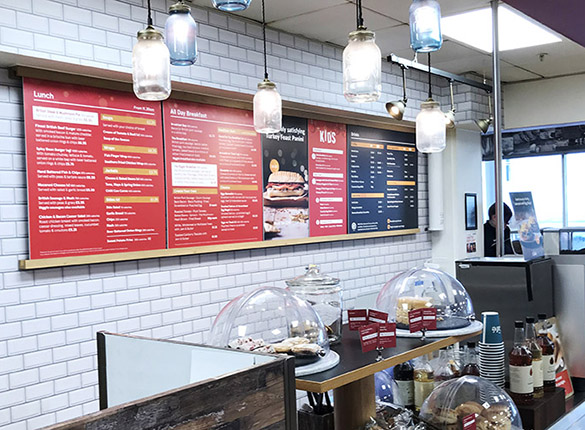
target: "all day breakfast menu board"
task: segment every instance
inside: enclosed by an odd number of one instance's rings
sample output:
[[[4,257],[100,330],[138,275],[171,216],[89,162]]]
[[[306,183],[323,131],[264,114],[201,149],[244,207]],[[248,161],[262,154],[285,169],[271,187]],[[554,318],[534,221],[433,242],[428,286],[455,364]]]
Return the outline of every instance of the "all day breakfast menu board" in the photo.
[[[163,104],[165,122],[165,148],[167,175],[168,221],[169,248],[214,244],[257,241],[262,240],[262,202],[261,198],[262,178],[262,156],[259,136],[254,130],[252,113],[248,111],[188,102],[170,101]]]
[[[418,224],[417,175],[417,157],[414,134],[355,126],[348,126],[349,170],[348,193],[349,204],[348,208],[349,226],[349,233],[373,232],[417,228]]]
[[[30,259],[161,249],[166,246],[165,229],[165,201],[161,104],[139,101],[134,94],[82,87],[24,78],[23,84],[25,115],[28,186]]]
[[[30,259],[40,259],[225,244],[331,236],[342,238],[346,234],[418,228],[417,195],[417,157],[413,134],[285,116],[280,133],[261,135],[254,132],[252,111],[184,101],[145,102],[128,93],[25,78],[23,82],[29,200]]]

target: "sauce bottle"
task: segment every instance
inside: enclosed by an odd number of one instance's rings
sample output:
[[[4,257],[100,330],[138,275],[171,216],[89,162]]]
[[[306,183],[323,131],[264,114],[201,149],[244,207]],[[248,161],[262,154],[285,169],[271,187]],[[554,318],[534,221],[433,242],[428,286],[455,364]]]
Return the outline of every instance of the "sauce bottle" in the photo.
[[[544,393],[543,378],[543,371],[542,350],[536,340],[535,318],[531,317],[526,317],[526,344],[532,354],[532,368],[534,392],[534,398],[542,398]]]
[[[477,344],[474,342],[467,342],[467,355],[464,366],[462,372],[462,376],[467,375],[480,376],[480,369],[477,360],[477,356],[475,348]]]
[[[424,401],[434,389],[434,373],[427,356],[423,355],[416,363],[414,369],[414,397],[415,409],[419,411]]]
[[[394,403],[407,409],[414,410],[414,369],[411,363],[409,361],[399,364],[395,366],[393,372],[395,384],[395,388],[393,394]]]
[[[515,321],[514,346],[509,355],[510,394],[515,403],[520,404],[531,404],[533,401],[533,393],[534,389],[532,373],[532,355],[529,349],[525,346],[524,337],[523,321]]]
[[[554,343],[548,336],[548,331],[546,325],[546,314],[538,314],[539,326],[538,335],[536,340],[542,351],[543,374],[544,392],[550,392],[555,391],[556,383],[555,381],[556,377],[556,368],[554,356]]]

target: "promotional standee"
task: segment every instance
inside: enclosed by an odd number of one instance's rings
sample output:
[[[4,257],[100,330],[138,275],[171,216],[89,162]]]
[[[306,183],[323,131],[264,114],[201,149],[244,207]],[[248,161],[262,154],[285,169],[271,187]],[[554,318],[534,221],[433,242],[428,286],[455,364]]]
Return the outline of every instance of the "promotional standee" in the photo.
[[[256,242],[281,239],[299,242],[308,237],[342,236],[351,233],[371,233],[417,229],[418,225],[417,194],[417,156],[413,134],[285,116],[280,133],[260,135],[254,131],[252,111],[186,101],[168,100],[162,103],[139,101],[132,93],[23,78],[27,159],[30,259],[56,259],[47,266],[75,263],[58,258],[243,243],[254,247]],[[108,261],[108,257],[98,257],[95,261]]]
[[[254,130],[252,113],[248,111],[186,102],[171,101],[164,103],[166,167],[167,171],[168,231],[170,248],[214,244],[258,241],[262,240],[262,205],[260,194],[262,185],[261,172],[261,149],[259,136]]]
[[[165,228],[163,149],[160,104],[140,101],[132,94],[23,78],[28,186],[30,259],[76,256],[95,254],[161,249],[166,247]]]
[[[348,199],[349,233],[357,233],[416,228],[418,211],[417,180],[417,155],[413,134],[355,126],[348,126]]]

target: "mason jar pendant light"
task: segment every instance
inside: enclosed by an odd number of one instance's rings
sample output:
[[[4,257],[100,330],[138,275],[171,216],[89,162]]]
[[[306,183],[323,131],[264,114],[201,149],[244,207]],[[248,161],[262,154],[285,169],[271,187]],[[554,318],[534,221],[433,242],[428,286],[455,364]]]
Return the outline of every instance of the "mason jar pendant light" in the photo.
[[[440,49],[442,45],[441,20],[441,13],[440,6],[437,0],[413,0],[409,10],[410,36],[411,48],[416,52],[432,52]]]
[[[262,134],[273,133],[279,133],[282,123],[282,103],[280,95],[276,89],[276,85],[268,79],[266,49],[266,31],[265,4],[264,0],[262,0],[262,22],[263,36],[264,58],[264,80],[257,85],[258,90],[253,99],[254,127],[257,132]]]
[[[148,0],[148,18],[147,27],[143,30],[139,31],[137,37],[137,42],[134,46],[132,56],[132,65],[133,87],[134,93],[139,99],[153,101],[167,99],[171,92],[170,67],[170,56],[169,51],[163,40],[163,34],[153,27],[150,0]]]
[[[349,33],[348,39],[348,43],[343,52],[343,89],[345,97],[349,102],[358,103],[377,101],[381,94],[381,52],[375,41],[375,33],[365,28],[362,13],[362,0],[356,0],[357,30]]]
[[[166,44],[170,52],[170,61],[172,65],[186,66],[194,64],[197,59],[197,41],[196,37],[197,29],[197,25],[190,13],[191,8],[181,0],[180,0],[169,8],[169,16],[166,21],[165,28],[165,36]]]
[[[247,9],[251,2],[251,0],[211,0],[214,7],[222,11],[230,12],[234,12],[241,11]]]
[[[421,104],[421,110],[416,119],[416,146],[419,151],[423,153],[429,153],[440,152],[444,150],[446,146],[446,130],[445,115],[440,109],[440,104],[432,99],[431,80],[431,60],[429,52],[428,57],[428,64],[429,68],[428,75],[428,82],[429,86],[428,95],[428,99]]]

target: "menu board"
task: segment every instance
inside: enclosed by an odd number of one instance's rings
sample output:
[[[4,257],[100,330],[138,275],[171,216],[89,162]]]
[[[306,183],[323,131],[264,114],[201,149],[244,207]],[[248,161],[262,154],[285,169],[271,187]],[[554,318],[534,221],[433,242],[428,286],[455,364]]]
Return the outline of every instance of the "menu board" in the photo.
[[[262,180],[261,171],[262,165],[260,139],[253,127],[253,114],[248,111],[187,102],[169,101],[164,104],[165,132],[165,148],[167,175],[168,217],[169,248],[228,243],[257,241],[262,240],[262,204],[260,196]]]
[[[347,140],[348,144],[348,213],[349,233],[375,232],[417,228],[418,223],[417,184],[417,154],[413,134],[358,126],[348,126]]]
[[[291,117],[284,116],[280,133],[262,135],[264,178],[264,191],[263,195],[265,240],[294,239],[309,237],[309,205],[307,137],[307,119]]]
[[[337,239],[349,233],[385,233],[389,231],[412,230],[418,228],[417,181],[417,156],[413,134],[317,120],[285,116],[279,133],[260,135],[254,129],[252,111],[186,101],[168,100],[162,103],[140,101],[131,93],[23,78],[29,199],[30,259],[34,260],[140,251],[174,249],[204,247],[212,245],[248,244],[243,247],[254,248],[256,242],[284,240],[300,243],[309,238]],[[47,264],[23,267],[51,267]],[[65,264],[75,264],[75,260],[68,259]],[[91,261],[109,261],[102,257]]]
[[[309,193],[311,197],[309,217],[310,221],[310,236],[317,236],[347,234],[347,151],[346,126],[342,124],[312,120],[308,120],[309,133],[308,137],[309,153]]]
[[[162,130],[160,104],[139,101],[132,93],[109,91],[25,78],[23,82],[29,203],[29,223],[30,255],[32,259],[160,249],[166,246],[165,232],[164,177],[162,146]]]

